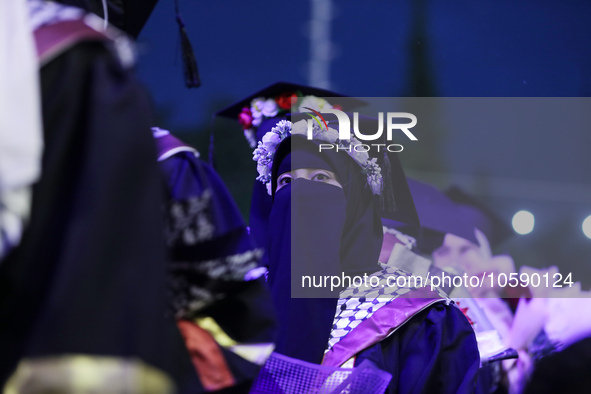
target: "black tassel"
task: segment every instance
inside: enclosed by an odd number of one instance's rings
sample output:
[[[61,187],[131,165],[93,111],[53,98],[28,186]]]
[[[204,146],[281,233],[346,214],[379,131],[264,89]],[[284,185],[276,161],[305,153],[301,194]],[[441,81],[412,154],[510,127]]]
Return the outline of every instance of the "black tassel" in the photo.
[[[386,152],[384,152],[383,155],[382,163],[379,163],[381,168],[381,173],[383,181],[383,188],[380,197],[383,212],[396,212],[395,194],[391,171],[391,166],[390,161]]]
[[[178,0],[175,0],[176,19],[179,27],[179,31],[181,42],[182,55],[185,83],[188,88],[196,88],[200,86],[201,82],[195,57],[192,47],[182,19],[179,12],[178,4]]]

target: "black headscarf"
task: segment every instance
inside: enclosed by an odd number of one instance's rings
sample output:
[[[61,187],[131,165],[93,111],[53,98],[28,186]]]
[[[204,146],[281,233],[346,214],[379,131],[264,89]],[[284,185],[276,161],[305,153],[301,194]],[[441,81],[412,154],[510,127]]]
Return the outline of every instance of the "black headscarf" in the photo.
[[[259,181],[255,181],[252,192],[251,205],[249,218],[250,236],[257,247],[264,249],[264,254],[261,260],[261,266],[269,266],[269,260],[267,247],[268,239],[268,229],[269,217],[272,206],[272,198],[268,194],[266,186]],[[268,132],[281,120],[286,120],[288,115],[282,115],[263,120],[257,130],[256,141],[262,141],[263,136]]]

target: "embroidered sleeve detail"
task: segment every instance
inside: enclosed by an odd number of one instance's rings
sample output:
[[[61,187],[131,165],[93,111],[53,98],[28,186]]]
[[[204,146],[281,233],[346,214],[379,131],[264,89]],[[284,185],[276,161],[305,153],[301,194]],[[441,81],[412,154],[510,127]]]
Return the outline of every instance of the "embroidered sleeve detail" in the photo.
[[[168,246],[174,246],[178,244],[187,245],[192,245],[212,239],[214,235],[214,227],[211,216],[211,190],[207,189],[199,196],[181,201],[172,201],[168,207],[168,221],[166,229],[166,237]]]

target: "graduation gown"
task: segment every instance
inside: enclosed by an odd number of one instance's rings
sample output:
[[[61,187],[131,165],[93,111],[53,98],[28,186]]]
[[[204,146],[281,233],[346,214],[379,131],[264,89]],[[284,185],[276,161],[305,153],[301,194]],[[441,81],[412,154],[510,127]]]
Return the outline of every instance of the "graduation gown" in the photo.
[[[473,393],[476,389],[480,359],[475,334],[465,314],[438,288],[422,282],[423,287],[412,281],[398,281],[403,278],[412,278],[411,274],[389,263],[382,265],[383,269],[371,275],[375,284],[369,287],[350,287],[341,293],[327,351],[322,364],[330,366],[358,366],[365,360],[370,361],[379,368],[391,374],[392,378],[387,388],[386,393]],[[419,257],[404,248],[406,255],[399,254],[405,260]],[[415,278],[419,276],[424,277],[417,272]],[[394,285],[402,284],[403,288]]]
[[[369,360],[376,364],[379,368],[392,374],[392,378],[385,393],[471,393],[475,391],[479,365],[478,351],[474,333],[463,313],[455,306],[438,303],[417,314],[392,335],[359,353],[354,364],[358,365],[364,360]]]

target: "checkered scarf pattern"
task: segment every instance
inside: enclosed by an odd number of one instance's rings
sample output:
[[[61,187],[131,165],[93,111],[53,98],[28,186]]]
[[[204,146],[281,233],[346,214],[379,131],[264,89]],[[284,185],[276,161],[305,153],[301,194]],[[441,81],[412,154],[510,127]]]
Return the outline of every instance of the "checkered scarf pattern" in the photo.
[[[344,338],[363,321],[371,317],[375,312],[395,299],[418,288],[413,286],[407,287],[398,287],[396,279],[400,276],[412,277],[410,273],[390,266],[382,266],[385,268],[369,276],[367,281],[368,286],[350,287],[342,291],[338,303],[331,333],[329,339],[327,351]],[[442,290],[436,287],[434,289],[439,296],[445,299],[449,299],[446,293]],[[379,277],[379,282],[376,287],[369,285],[371,277]],[[430,282],[423,278],[423,286],[430,286]],[[391,278],[389,282],[387,278]]]

